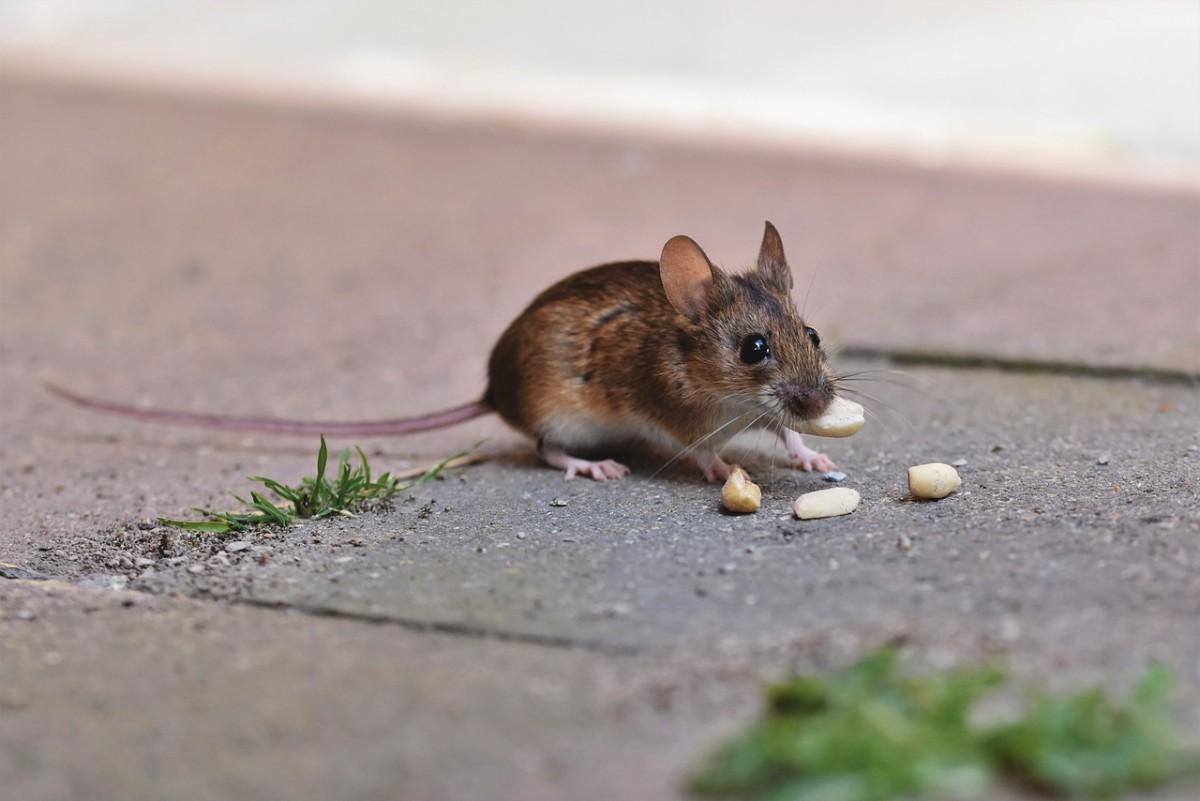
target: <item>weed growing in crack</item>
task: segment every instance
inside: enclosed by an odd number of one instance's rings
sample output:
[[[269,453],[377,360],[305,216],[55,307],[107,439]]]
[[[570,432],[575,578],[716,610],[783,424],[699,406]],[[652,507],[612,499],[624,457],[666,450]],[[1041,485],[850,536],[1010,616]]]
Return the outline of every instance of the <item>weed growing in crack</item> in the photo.
[[[298,485],[288,485],[268,477],[252,476],[249,480],[261,484],[265,491],[251,490],[249,500],[237,495],[232,496],[246,508],[241,511],[217,511],[201,507],[192,509],[205,517],[204,521],[158,518],[160,524],[193,531],[227,534],[267,525],[286,527],[301,519],[319,519],[335,515],[352,516],[356,512],[378,507],[400,493],[433,480],[447,468],[462,463],[467,453],[459,453],[441,460],[407,482],[388,472],[373,477],[367,455],[357,446],[358,465],[351,465],[351,449],[343,450],[334,477],[327,478],[328,447],[321,436],[315,475],[303,477]],[[268,493],[278,497],[278,503],[267,497]]]

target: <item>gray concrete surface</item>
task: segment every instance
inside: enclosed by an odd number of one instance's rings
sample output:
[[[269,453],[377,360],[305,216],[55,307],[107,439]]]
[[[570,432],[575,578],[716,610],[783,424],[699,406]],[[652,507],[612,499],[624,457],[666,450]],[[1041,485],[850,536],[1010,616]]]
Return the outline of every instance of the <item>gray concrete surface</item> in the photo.
[[[729,703],[711,690],[673,709],[669,673],[579,651],[407,632],[392,628],[129,593],[91,591],[54,583],[3,582],[0,590],[0,774],[6,799],[72,799],[444,799],[671,798],[677,775],[722,732],[704,713]],[[741,692],[754,692],[745,678]]]
[[[740,644],[855,628],[868,620],[883,629],[918,629],[922,618],[974,617],[973,626],[1000,641],[1015,631],[1055,630],[1060,647],[1078,649],[1076,638],[1094,638],[1086,617],[1108,626],[1112,612],[1185,628],[1200,611],[1197,488],[1200,477],[1200,409],[1193,391],[1113,382],[922,372],[911,377],[938,389],[935,405],[926,397],[890,398],[893,415],[922,420],[920,428],[878,423],[849,441],[826,443],[864,497],[862,508],[850,517],[818,522],[795,521],[789,506],[798,493],[827,486],[819,477],[770,466],[781,454],[761,442],[741,459],[764,484],[767,501],[758,515],[738,517],[721,514],[717,489],[683,470],[649,479],[654,463],[623,483],[566,482],[527,459],[509,455],[414,492],[391,511],[333,523],[312,524],[262,541],[268,560],[242,550],[226,567],[219,542],[194,551],[185,535],[163,549],[160,529],[119,531],[107,542],[62,543],[67,559],[52,553],[33,565],[53,574],[104,571],[114,561],[152,558],[155,565],[122,570],[134,587],[279,604],[386,620],[462,626],[483,632],[622,651],[670,650],[692,644]],[[922,461],[964,459],[965,491],[935,505],[907,500],[905,467]],[[1179,591],[1165,596],[1150,588],[1165,582]],[[1161,635],[1145,630],[1147,651]]]
[[[884,641],[906,641],[914,663],[943,665],[1001,654],[1020,676],[1070,688],[1091,681],[1123,689],[1152,657],[1175,667],[1181,725],[1200,737],[1199,559],[1200,397],[1189,385],[915,368],[903,377],[916,391],[878,384],[880,417],[856,437],[827,445],[865,497],[860,511],[845,519],[803,524],[786,518],[787,501],[818,481],[776,467],[763,443],[743,442],[743,459],[764,481],[767,507],[751,519],[720,514],[714,489],[677,470],[651,478],[652,461],[622,484],[564,483],[493,421],[371,446],[376,465],[398,468],[487,440],[491,461],[422,488],[389,511],[254,538],[255,549],[229,554],[210,538],[162,535],[147,519],[220,500],[253,473],[293,478],[311,470],[314,442],[145,427],[87,415],[54,402],[38,389],[41,376],[114,397],[185,407],[347,418],[399,414],[459,401],[477,392],[489,340],[539,287],[579,265],[657,251],[665,232],[689,231],[730,265],[749,259],[765,216],[779,224],[795,263],[819,271],[808,305],[821,331],[849,346],[930,349],[1196,371],[1196,195],[845,161],[687,148],[102,92],[8,80],[0,83],[0,313],[0,458],[0,561],[57,577],[52,583],[0,579],[0,785],[24,798],[481,798],[670,799],[681,773],[715,739],[754,712],[756,681],[788,669],[837,665]],[[963,458],[964,492],[934,505],[904,500],[903,467],[919,461]]]

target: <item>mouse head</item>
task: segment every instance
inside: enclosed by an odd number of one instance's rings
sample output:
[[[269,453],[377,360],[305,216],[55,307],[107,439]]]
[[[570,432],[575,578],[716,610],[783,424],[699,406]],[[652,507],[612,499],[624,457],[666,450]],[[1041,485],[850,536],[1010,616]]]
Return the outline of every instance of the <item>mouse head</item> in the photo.
[[[785,425],[820,416],[834,396],[834,382],[817,332],[802,320],[791,296],[793,281],[778,231],[767,221],[756,268],[744,274],[729,274],[713,266],[698,244],[687,236],[676,236],[665,244],[660,262],[660,273],[667,299],[682,318],[679,348],[689,375],[697,387],[711,390],[713,401],[733,410],[766,412],[761,425],[769,425],[780,419]]]

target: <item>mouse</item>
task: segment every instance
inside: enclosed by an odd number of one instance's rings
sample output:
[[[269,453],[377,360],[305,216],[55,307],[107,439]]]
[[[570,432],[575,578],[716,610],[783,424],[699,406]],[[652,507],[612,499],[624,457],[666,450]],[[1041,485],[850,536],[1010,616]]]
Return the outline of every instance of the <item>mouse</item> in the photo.
[[[539,459],[571,479],[581,476],[600,481],[620,479],[631,472],[627,466],[603,455],[623,446],[674,454],[669,463],[682,460],[696,467],[708,481],[726,480],[737,466],[724,461],[719,452],[735,435],[750,429],[768,430],[780,439],[795,469],[826,472],[836,468],[828,456],[808,447],[796,429],[821,415],[836,396],[837,382],[817,331],[804,320],[792,297],[794,281],[777,228],[767,220],[755,266],[735,274],[716,267],[693,238],[679,234],[666,241],[658,261],[624,261],[595,266],[569,275],[540,293],[503,331],[489,356],[487,389],[480,399],[421,416],[356,422],[285,419],[154,409],[91,397],[48,383],[52,394],[84,408],[150,422],[262,433],[382,436],[435,430],[494,413],[508,425],[534,440]]]

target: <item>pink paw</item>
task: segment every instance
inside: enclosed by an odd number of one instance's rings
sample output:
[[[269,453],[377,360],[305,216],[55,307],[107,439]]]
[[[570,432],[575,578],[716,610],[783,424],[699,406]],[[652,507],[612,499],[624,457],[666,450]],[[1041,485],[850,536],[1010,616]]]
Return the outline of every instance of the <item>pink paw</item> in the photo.
[[[539,450],[539,454],[543,461],[552,466],[565,470],[565,480],[572,480],[578,475],[588,476],[597,481],[605,481],[611,479],[619,479],[630,472],[629,468],[613,460],[593,461],[573,457],[560,448],[541,446]]]
[[[737,466],[728,464],[718,456],[714,455],[709,456],[705,455],[696,456],[696,464],[702,471],[707,482],[726,481]]]
[[[619,479],[631,472],[628,467],[613,460],[593,461],[574,459],[565,467],[565,480],[572,480],[578,475],[586,476],[601,482],[611,479]]]
[[[829,472],[837,467],[827,455],[803,446],[801,449],[789,452],[793,467],[806,471]]]

